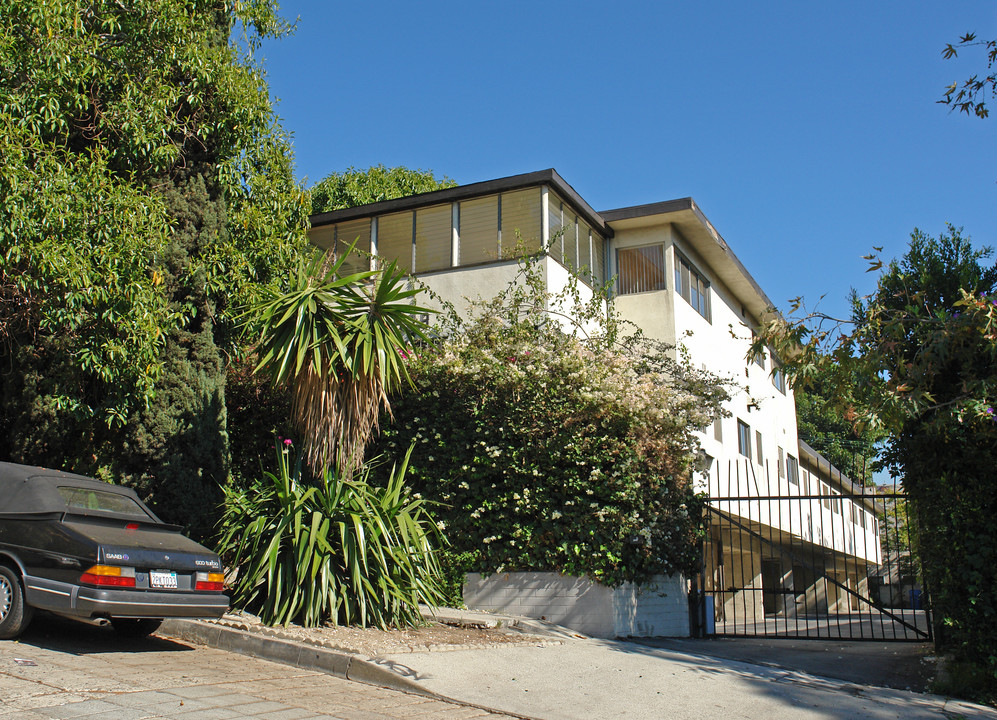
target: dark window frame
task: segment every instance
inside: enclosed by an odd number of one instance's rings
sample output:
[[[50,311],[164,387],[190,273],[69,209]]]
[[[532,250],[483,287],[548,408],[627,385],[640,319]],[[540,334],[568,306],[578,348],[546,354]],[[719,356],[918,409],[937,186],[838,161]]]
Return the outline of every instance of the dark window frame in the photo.
[[[667,290],[667,275],[665,247],[662,242],[653,244],[621,248],[616,249],[616,278],[617,294],[622,295],[627,295]],[[651,273],[643,272],[646,267],[653,267],[659,274],[658,278],[650,277]],[[629,255],[634,255],[634,261],[628,261],[624,259]],[[624,277],[632,270],[636,270],[633,277]],[[649,257],[654,250],[657,257]]]
[[[738,450],[739,454],[752,460],[751,446],[752,442],[751,433],[751,429],[749,425],[738,418],[737,422],[738,434]]]
[[[702,316],[709,322],[712,323],[710,282],[702,272],[676,248],[674,255],[675,291],[681,296]]]

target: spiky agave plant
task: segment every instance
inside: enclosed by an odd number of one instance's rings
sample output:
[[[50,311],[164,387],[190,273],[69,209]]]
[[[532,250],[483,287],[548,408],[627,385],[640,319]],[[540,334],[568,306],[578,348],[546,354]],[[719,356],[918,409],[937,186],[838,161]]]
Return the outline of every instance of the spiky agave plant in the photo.
[[[303,438],[306,463],[318,474],[333,466],[343,477],[350,477],[362,463],[364,450],[377,426],[381,411],[390,412],[389,393],[397,384],[409,380],[404,360],[405,350],[413,341],[425,339],[426,324],[420,318],[434,311],[415,305],[412,299],[421,289],[407,287],[406,276],[392,263],[382,270],[339,275],[349,251],[334,262],[321,256],[299,266],[294,285],[287,293],[269,297],[247,313],[249,323],[258,334],[258,371],[268,374],[275,383],[290,383],[293,393],[292,420]]]
[[[250,487],[227,487],[218,549],[235,578],[232,594],[233,606],[257,613],[270,625],[297,622],[309,628],[326,622],[379,627],[417,625],[422,619],[418,604],[438,605],[442,598],[438,549],[445,543],[424,501],[410,492],[404,481],[410,452],[393,470],[385,487],[370,487],[364,466],[353,479],[344,479],[328,469],[312,482],[302,479],[300,457],[293,463],[288,448],[280,448],[278,473],[267,473]]]

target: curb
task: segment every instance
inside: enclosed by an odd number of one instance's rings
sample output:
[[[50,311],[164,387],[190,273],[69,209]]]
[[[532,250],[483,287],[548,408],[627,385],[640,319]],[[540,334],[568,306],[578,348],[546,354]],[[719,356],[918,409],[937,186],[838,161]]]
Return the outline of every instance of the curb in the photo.
[[[421,695],[434,699],[456,702],[452,699],[429,691],[415,682],[377,664],[354,655],[308,644],[267,636],[210,623],[181,619],[167,619],[156,633],[158,634],[227,651],[281,663],[307,670],[318,671],[344,679]]]

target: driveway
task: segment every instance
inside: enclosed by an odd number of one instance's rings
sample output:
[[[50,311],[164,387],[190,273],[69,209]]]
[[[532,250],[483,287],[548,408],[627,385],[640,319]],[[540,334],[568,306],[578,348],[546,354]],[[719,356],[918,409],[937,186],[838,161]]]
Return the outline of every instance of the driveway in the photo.
[[[440,718],[444,720],[508,717],[474,708],[341,679],[324,674],[161,638],[123,640],[111,630],[83,625],[51,617],[38,617],[20,641],[0,641],[0,717],[21,720],[45,720],[77,718],[81,720],[225,720],[229,718],[257,718],[261,720],[301,720],[320,718],[395,720],[403,718]]]

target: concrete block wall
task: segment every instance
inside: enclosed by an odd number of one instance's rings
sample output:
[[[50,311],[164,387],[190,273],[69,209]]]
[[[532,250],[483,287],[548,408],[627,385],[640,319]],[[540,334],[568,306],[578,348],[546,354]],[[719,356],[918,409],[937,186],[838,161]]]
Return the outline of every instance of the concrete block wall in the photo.
[[[593,637],[611,638],[616,637],[689,636],[690,630],[686,580],[676,576],[660,576],[650,584],[639,586],[628,584],[612,589],[597,584],[588,579],[561,575],[557,573],[518,572],[494,574],[486,577],[476,573],[467,574],[464,590],[464,601],[468,608],[541,619],[570,628]]]

